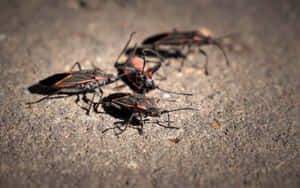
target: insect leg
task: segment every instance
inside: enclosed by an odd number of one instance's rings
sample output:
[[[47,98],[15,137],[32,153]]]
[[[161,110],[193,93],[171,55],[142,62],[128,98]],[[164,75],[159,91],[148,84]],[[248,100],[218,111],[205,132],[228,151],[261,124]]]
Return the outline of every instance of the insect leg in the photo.
[[[81,70],[81,66],[79,62],[77,62],[72,66],[71,70],[72,70],[77,66],[80,72],[82,69]]]
[[[78,93],[76,96],[75,104],[76,102],[77,104],[80,100],[80,97]]]
[[[224,50],[219,43],[216,43],[216,46],[220,49],[224,56],[226,61],[226,65],[229,66],[230,65],[229,60]]]
[[[180,67],[179,67],[178,71],[181,72],[185,62],[186,57],[190,54],[193,53],[193,49],[192,51],[190,44],[188,47],[188,51],[184,54],[183,55]]]
[[[100,96],[98,104],[97,102],[94,107],[95,111],[97,111],[98,107],[102,102],[103,90],[100,88],[98,88],[100,93]]]
[[[116,133],[116,136],[118,136],[127,130],[128,125],[131,123],[133,118],[136,114],[134,113],[133,112],[128,120],[124,120],[126,121],[122,124],[126,126],[122,129],[121,127],[118,126],[117,128],[121,131],[118,133]]]
[[[92,100],[88,102],[90,103],[87,111],[87,115],[89,115],[89,114],[92,104],[94,104],[94,100],[96,93],[97,92],[95,92],[92,97]]]
[[[199,48],[199,52],[203,55],[205,56],[205,62],[204,67],[205,75],[208,75],[208,57],[205,51]]]
[[[51,99],[61,98],[70,97],[68,96],[58,96],[50,98],[52,97],[50,96],[52,96],[59,93],[59,91],[56,91],[55,93],[48,95],[36,101],[30,102],[25,103],[29,105],[31,104],[35,104],[47,99]]]
[[[135,33],[136,32],[132,32],[129,39],[121,52],[117,58],[115,62],[115,66],[117,66],[119,63],[118,62],[123,53],[125,53],[126,49],[127,51],[128,46],[131,41],[133,36]]]
[[[143,117],[141,113],[139,113],[140,121],[141,125],[140,123],[140,128],[138,128],[138,131],[141,136],[143,134],[143,130],[144,124]]]

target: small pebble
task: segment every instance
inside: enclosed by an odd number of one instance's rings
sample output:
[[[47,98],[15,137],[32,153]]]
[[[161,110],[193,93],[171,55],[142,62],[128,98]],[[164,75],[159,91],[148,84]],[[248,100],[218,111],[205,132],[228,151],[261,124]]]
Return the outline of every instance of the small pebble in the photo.
[[[5,40],[7,36],[4,34],[0,34],[0,41],[1,41]]]
[[[96,58],[96,62],[99,63],[103,62],[103,58],[101,56],[97,56]]]
[[[168,93],[164,93],[163,96],[163,98],[170,98],[170,94]]]
[[[139,166],[138,165],[135,161],[130,161],[127,165],[128,168],[135,169]]]
[[[212,127],[216,129],[218,129],[222,126],[220,124],[216,123],[212,123],[211,126]]]

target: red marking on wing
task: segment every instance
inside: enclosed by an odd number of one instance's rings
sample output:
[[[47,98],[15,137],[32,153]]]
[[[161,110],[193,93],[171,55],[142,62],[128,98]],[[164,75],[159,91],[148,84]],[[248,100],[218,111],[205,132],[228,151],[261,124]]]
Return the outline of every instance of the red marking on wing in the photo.
[[[97,77],[93,80],[105,80],[107,78],[101,77]]]
[[[145,107],[138,104],[137,103],[137,108],[139,108],[143,110],[147,110],[147,108],[145,108]]]
[[[180,45],[182,43],[192,42],[196,40],[194,38],[191,38],[191,39],[182,39],[182,40],[178,40],[178,42]],[[197,41],[197,40],[196,41]]]
[[[192,38],[194,39],[192,40],[198,41],[202,41],[203,39],[203,38],[196,36]]]
[[[136,68],[142,71],[144,65],[138,58],[134,57],[135,58],[131,58],[131,60],[130,60],[134,66]]]
[[[112,102],[116,102],[121,99],[128,98],[128,96],[122,96],[124,97],[121,97],[113,99],[112,98]]]
[[[163,37],[159,40],[154,43],[157,44],[162,43],[160,42],[168,38],[172,33],[173,32],[169,32],[168,35],[167,35],[164,37]]]
[[[135,81],[136,80],[131,79],[131,77],[128,77],[128,79],[133,86],[140,90],[141,89],[143,88],[139,86],[138,86]]]
[[[98,69],[94,71],[98,72],[102,74],[105,74],[105,72],[99,69]]]
[[[128,94],[127,96],[120,97],[118,98],[112,99],[112,103],[113,102],[122,106],[130,108],[132,108],[136,106],[132,105],[120,102],[119,100],[128,98]]]
[[[58,83],[56,84],[55,84],[56,86],[61,87],[68,87],[76,85],[82,84],[93,81],[98,80],[104,80],[106,79],[102,77],[98,77],[94,79],[90,79],[76,82],[72,83],[69,83],[61,84],[60,85],[61,81]],[[64,78],[63,80],[65,80]],[[60,84],[58,85],[57,84],[58,84]]]
[[[57,86],[61,87],[60,83],[72,77],[72,74],[69,75],[65,77],[65,78],[54,84],[56,86]]]
[[[145,102],[150,105],[152,105],[150,101],[147,99],[145,99]]]

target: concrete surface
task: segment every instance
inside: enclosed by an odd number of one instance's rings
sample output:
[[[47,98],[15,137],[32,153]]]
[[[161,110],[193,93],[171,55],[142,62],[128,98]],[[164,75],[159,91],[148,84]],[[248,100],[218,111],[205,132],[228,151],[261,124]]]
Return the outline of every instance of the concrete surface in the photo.
[[[27,1],[2,0],[0,4],[0,61],[1,71],[0,78],[1,114],[0,129],[0,187],[256,187],[300,187],[300,140],[299,121],[300,89],[300,55],[299,37],[300,29],[299,18],[300,2],[294,1],[254,0],[242,1],[234,0],[222,1],[212,0],[186,1],[182,0],[152,1],[133,0],[119,1],[87,1],[86,6],[80,7],[76,0],[59,1],[49,1],[31,0]],[[118,138],[112,130],[102,135],[102,130],[111,127],[116,120],[108,115],[92,113],[88,117],[83,109],[87,104],[81,101],[78,107],[75,103],[75,97],[45,101],[34,105],[25,105],[26,102],[36,100],[43,96],[29,93],[27,87],[54,73],[69,71],[75,61],[81,61],[83,68],[92,68],[92,63],[114,74],[113,63],[126,42],[131,32],[137,32],[133,42],[139,42],[147,36],[174,29],[193,29],[206,28],[218,36],[238,31],[241,35],[227,41],[227,53],[232,64],[228,68],[220,51],[214,47],[203,47],[209,55],[209,76],[205,76],[201,68],[192,65],[198,62],[203,62],[203,57],[197,54],[190,56],[181,74],[176,71],[180,63],[172,60],[171,66],[162,68],[168,77],[167,81],[159,81],[161,88],[193,92],[195,96],[189,97],[171,95],[169,98],[160,91],[154,91],[148,94],[162,99],[159,105],[164,109],[192,106],[200,111],[182,111],[170,114],[179,130],[166,129],[150,123],[146,125],[142,136],[134,129],[129,129]],[[114,92],[113,85],[104,88],[105,95]],[[159,119],[163,121],[168,118],[164,116]],[[130,91],[125,88],[121,91]]]

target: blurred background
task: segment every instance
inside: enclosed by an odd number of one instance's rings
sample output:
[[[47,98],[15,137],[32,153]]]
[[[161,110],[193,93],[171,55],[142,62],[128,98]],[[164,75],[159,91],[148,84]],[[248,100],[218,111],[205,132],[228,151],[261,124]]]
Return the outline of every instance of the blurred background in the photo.
[[[300,75],[299,17],[300,5],[299,1],[253,0],[242,1],[234,0],[221,1],[215,0],[168,0],[164,1],[120,0],[48,0],[29,0],[25,1],[11,0],[1,0],[0,5],[0,134],[0,187],[185,187],[299,187],[300,183],[299,133]],[[68,71],[76,61],[80,61],[84,69],[91,69],[93,64],[110,73],[116,73],[113,64],[128,39],[131,32],[136,32],[131,46],[154,34],[174,30],[204,30],[216,37],[239,32],[238,36],[224,40],[224,48],[232,64],[227,68],[221,51],[212,46],[203,46],[209,57],[209,76],[205,76],[203,72],[204,57],[199,54],[193,54],[189,56],[181,72],[176,71],[181,63],[175,60],[170,62],[170,66],[163,66],[159,73],[167,75],[167,80],[158,82],[161,88],[172,90],[193,92],[193,97],[172,95],[168,96],[159,91],[150,91],[149,96],[162,99],[159,105],[162,109],[172,109],[182,107],[192,107],[199,111],[183,111],[170,114],[171,119],[180,130],[165,129],[154,124],[145,125],[143,136],[134,129],[129,129],[118,138],[112,130],[102,135],[103,130],[112,126],[116,119],[106,114],[97,114],[93,112],[88,116],[75,102],[76,97],[46,101],[33,105],[25,105],[26,102],[37,100],[43,96],[31,94],[26,88],[53,74]],[[105,96],[115,91],[114,85],[103,88]],[[86,103],[80,102],[79,105],[87,107]],[[168,118],[164,116],[158,119],[163,121]],[[122,92],[131,91],[123,87]]]

